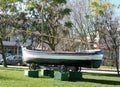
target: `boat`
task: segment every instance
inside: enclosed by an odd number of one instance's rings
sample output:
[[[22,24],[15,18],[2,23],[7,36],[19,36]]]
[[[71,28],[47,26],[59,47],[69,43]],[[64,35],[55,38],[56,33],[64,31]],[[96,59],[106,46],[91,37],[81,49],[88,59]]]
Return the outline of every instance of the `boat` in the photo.
[[[23,61],[29,64],[33,64],[31,63],[42,65],[46,64],[49,65],[61,65],[70,66],[83,67],[94,68],[98,68],[100,67],[103,56],[102,51],[100,49],[86,50],[79,52],[64,52],[52,51],[48,51],[44,50],[46,51],[41,50],[29,49],[25,47],[22,47],[22,51]]]

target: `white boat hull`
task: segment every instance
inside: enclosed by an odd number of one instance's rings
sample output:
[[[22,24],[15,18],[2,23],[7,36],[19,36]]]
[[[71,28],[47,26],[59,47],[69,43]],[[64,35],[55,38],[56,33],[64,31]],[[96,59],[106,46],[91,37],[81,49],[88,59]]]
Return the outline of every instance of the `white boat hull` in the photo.
[[[27,63],[32,63],[41,64],[45,64],[60,65],[74,66],[89,67],[98,68],[100,66],[102,59],[103,55],[100,50],[93,50],[89,51],[91,50],[84,52],[56,52],[52,51],[48,52],[42,51],[31,50],[24,48],[22,48],[23,57],[23,61]]]

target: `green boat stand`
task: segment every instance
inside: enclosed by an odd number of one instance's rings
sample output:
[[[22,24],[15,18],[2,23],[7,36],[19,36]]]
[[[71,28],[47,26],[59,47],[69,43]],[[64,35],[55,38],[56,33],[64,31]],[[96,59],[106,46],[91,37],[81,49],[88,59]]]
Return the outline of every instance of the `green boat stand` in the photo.
[[[68,81],[78,81],[82,80],[82,72],[71,72],[73,71],[67,72],[63,72],[51,70],[46,70],[42,69],[41,69],[39,74],[39,71],[37,70],[26,70],[24,71],[24,75],[29,77],[38,78],[39,76],[40,73],[40,77],[41,76],[48,76],[54,78],[55,80]]]
[[[82,80],[82,72],[69,72],[69,81],[78,81]]]
[[[39,76],[39,71],[37,70],[25,70],[24,73],[24,75],[29,77],[38,78]]]
[[[54,78],[55,80],[68,81],[78,81],[82,80],[82,72],[63,72],[57,71],[55,72],[54,73]]]
[[[55,80],[68,81],[69,79],[69,73],[65,72],[61,72],[57,71],[55,72],[54,73],[54,78]]]
[[[48,76],[53,78],[54,76],[54,70],[49,70],[41,69],[40,72],[41,76]]]

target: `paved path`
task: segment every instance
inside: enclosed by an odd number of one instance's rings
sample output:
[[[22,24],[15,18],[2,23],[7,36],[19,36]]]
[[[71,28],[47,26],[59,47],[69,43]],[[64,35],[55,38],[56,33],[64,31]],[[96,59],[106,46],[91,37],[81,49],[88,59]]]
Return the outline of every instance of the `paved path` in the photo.
[[[17,66],[7,65],[7,67],[15,68],[13,67],[18,68],[26,68],[27,70],[28,66]],[[0,65],[0,67],[3,67],[3,65]]]
[[[84,69],[86,70],[80,70],[83,72],[95,73],[99,73],[108,74],[117,74],[117,72],[115,71],[110,71],[104,70],[106,71],[102,70],[90,70]]]

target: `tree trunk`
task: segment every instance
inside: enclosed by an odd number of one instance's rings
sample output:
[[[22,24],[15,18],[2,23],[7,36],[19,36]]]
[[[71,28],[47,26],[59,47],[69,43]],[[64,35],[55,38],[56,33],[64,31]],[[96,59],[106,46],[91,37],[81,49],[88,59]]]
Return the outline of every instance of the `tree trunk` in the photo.
[[[2,38],[0,38],[0,40],[1,52],[3,59],[3,66],[6,67],[7,67],[6,59],[5,54],[3,43]]]
[[[51,44],[50,46],[51,50],[55,51],[55,44]]]
[[[116,65],[117,73],[119,76],[119,57],[117,49],[115,49],[116,59],[115,57],[116,61]]]

